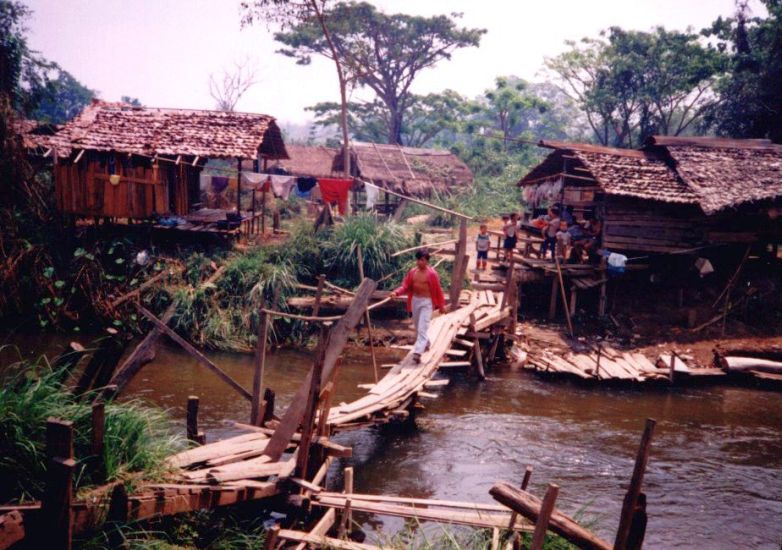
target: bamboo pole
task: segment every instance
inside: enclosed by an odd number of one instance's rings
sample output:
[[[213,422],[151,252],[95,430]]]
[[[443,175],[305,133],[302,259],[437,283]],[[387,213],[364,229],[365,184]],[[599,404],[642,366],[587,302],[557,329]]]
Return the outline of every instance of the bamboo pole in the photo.
[[[574,338],[574,332],[566,295],[563,276],[558,255],[555,246],[554,255],[555,261],[563,306],[564,309],[570,337]]]
[[[386,188],[383,188],[360,178],[355,178],[357,179],[366,185],[369,185],[378,188],[386,193],[386,201],[389,194],[429,208],[453,215],[466,220],[472,220],[473,218],[467,215],[442,207],[405,195],[392,191]]]
[[[405,249],[396,252],[391,255],[391,257],[395,257],[424,248],[432,248],[445,245],[457,243],[459,242],[459,239],[452,239],[450,240],[428,244],[423,244]]]

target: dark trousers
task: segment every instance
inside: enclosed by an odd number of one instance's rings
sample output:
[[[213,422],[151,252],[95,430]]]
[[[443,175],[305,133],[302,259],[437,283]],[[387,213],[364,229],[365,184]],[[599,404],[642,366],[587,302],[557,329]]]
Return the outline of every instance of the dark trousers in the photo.
[[[544,258],[548,249],[550,249],[552,253],[552,257],[556,253],[556,249],[557,241],[556,237],[544,237],[543,243],[541,247],[541,258]]]

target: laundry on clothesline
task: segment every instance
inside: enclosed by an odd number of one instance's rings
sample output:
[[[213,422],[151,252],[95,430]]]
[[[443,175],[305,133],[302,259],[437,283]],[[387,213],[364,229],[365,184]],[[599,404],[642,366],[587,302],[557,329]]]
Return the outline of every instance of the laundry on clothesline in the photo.
[[[369,210],[373,209],[375,205],[378,201],[380,191],[378,187],[371,185],[365,184],[364,188],[366,195],[366,209]]]
[[[347,179],[319,178],[317,181],[320,189],[323,201],[328,204],[337,203],[340,214],[345,215],[347,212],[348,197],[349,191],[353,184],[353,179]]]
[[[296,178],[291,176],[275,175],[270,176],[272,190],[275,196],[284,200],[288,200],[292,190],[296,185]]]

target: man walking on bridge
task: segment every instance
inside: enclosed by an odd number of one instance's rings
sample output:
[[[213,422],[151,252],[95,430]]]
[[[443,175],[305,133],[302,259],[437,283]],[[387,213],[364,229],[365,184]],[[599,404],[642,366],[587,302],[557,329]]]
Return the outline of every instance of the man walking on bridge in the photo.
[[[430,345],[428,337],[428,331],[434,308],[438,309],[442,314],[446,313],[444,295],[440,284],[439,275],[429,264],[430,256],[428,250],[423,249],[416,251],[416,266],[407,273],[401,286],[392,292],[395,297],[407,293],[407,310],[412,313],[417,335],[413,351],[413,359],[415,363],[420,363],[422,354],[429,349]]]

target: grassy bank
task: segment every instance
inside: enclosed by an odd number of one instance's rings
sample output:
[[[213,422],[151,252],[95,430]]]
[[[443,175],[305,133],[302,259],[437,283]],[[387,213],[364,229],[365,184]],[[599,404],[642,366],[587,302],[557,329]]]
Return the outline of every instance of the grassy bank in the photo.
[[[104,451],[105,477],[94,470],[90,454],[91,406],[89,399],[79,400],[70,392],[67,383],[69,373],[51,368],[43,357],[35,363],[21,362],[6,367],[0,375],[3,383],[0,389],[0,502],[39,499],[42,495],[47,464],[45,445],[46,420],[51,417],[74,422],[74,449],[77,465],[74,477],[76,491],[109,482],[129,479],[134,473],[143,472],[145,478],[160,478],[165,475],[164,458],[184,445],[175,435],[170,421],[163,411],[135,401],[107,404],[105,411],[105,434]]]

